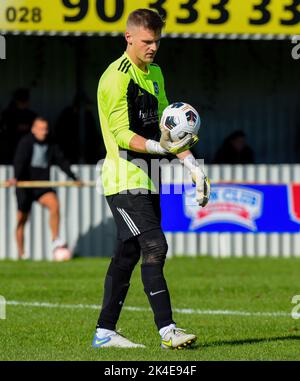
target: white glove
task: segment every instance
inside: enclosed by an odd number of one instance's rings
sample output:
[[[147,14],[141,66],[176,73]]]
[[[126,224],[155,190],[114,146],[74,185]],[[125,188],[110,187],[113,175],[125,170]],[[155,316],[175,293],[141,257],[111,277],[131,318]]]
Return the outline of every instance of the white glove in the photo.
[[[170,131],[164,127],[160,126],[161,132],[160,145],[168,152],[172,154],[176,155],[191,148],[193,145],[197,143],[199,139],[197,135],[187,134],[185,137],[178,141],[174,142],[171,141],[170,136]]]
[[[146,149],[148,153],[158,155],[165,155],[169,152],[162,147],[161,147],[160,143],[154,140],[148,139],[146,142]]]
[[[210,182],[208,178],[203,171],[192,154],[190,154],[181,161],[186,168],[190,171],[193,183],[196,185],[196,199],[200,206],[205,207],[209,201],[210,195]]]

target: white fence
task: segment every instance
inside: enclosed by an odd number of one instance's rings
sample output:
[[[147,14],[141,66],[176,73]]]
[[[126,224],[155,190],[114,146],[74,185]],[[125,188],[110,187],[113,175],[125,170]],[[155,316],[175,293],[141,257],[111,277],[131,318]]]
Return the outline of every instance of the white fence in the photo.
[[[61,188],[57,190],[61,207],[61,223],[60,234],[62,238],[66,240],[73,251],[80,256],[111,256],[113,252],[116,230],[109,208],[103,196],[98,194],[95,188]],[[216,257],[262,257],[267,256],[276,257],[280,256],[285,257],[300,256],[300,232],[293,234],[239,233],[166,233],[169,246],[168,256],[175,256],[186,255],[193,256],[208,255]],[[212,181],[278,182],[287,183],[300,181],[300,164],[295,165],[249,165],[245,166],[215,165],[207,166],[206,171]],[[48,225],[48,212],[35,203],[25,230],[25,249],[34,260],[51,259],[51,240]],[[0,188],[0,259],[17,259],[17,251],[15,239],[16,211],[16,202],[13,188]],[[83,181],[96,180],[97,176],[95,166],[73,166],[74,170]],[[174,175],[172,179],[168,167],[164,167],[162,173],[164,182],[180,182],[182,178],[181,166],[175,168]],[[0,182],[13,176],[12,167],[0,166]],[[54,167],[51,179],[62,181],[66,180],[66,176]],[[276,213],[276,205],[274,205],[274,213]]]

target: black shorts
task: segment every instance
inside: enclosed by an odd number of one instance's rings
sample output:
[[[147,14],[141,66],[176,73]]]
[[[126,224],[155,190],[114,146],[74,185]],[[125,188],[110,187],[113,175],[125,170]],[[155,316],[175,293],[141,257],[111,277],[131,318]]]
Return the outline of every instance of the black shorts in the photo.
[[[29,213],[33,202],[38,200],[40,197],[49,192],[56,193],[54,189],[50,188],[37,188],[33,189],[25,188],[17,188],[16,191],[17,202],[18,210],[24,213]]]
[[[140,235],[141,233],[155,229],[161,229],[161,219],[160,198],[159,194],[130,194],[119,193],[114,195],[106,196],[107,201],[111,210],[117,226],[118,236],[123,242],[133,237]]]

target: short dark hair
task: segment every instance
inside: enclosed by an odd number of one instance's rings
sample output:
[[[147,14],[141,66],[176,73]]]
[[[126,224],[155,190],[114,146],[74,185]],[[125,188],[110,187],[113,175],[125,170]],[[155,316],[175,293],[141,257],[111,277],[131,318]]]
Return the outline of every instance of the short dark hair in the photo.
[[[233,140],[237,138],[244,137],[245,139],[246,135],[245,132],[242,130],[236,130],[234,131],[230,134],[228,138],[230,139],[228,140]]]
[[[26,102],[29,101],[30,97],[30,90],[27,88],[20,88],[16,89],[13,95],[13,99],[16,101]]]
[[[129,14],[127,21],[127,26],[132,25],[140,27],[141,26],[147,29],[154,31],[160,30],[165,26],[165,22],[159,13],[155,11],[148,9],[140,8],[142,9],[137,9]]]

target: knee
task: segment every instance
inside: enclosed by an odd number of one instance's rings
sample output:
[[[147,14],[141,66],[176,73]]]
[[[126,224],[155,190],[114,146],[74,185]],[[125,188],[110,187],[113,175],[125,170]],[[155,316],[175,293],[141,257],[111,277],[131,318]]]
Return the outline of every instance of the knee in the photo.
[[[51,214],[55,214],[58,215],[59,213],[59,205],[58,203],[54,203],[50,206],[49,210]]]
[[[23,215],[19,215],[17,219],[17,229],[22,228],[23,228],[26,223],[27,219],[28,219],[28,215],[26,214],[21,214]]]
[[[117,247],[116,252],[114,257],[112,260],[113,264],[122,270],[131,272],[134,268],[138,262],[140,258],[140,251],[139,247],[136,246],[135,242],[131,242],[130,240],[123,243],[122,241]]]
[[[110,267],[112,268],[116,268],[119,270],[126,272],[131,273],[135,267],[139,259],[139,257],[135,256],[136,257],[128,258],[129,257],[121,258],[112,258]]]
[[[142,250],[143,259],[142,264],[145,265],[163,265],[165,261],[167,255],[168,247],[165,237],[162,233],[161,235],[152,238],[145,241],[145,244]]]

